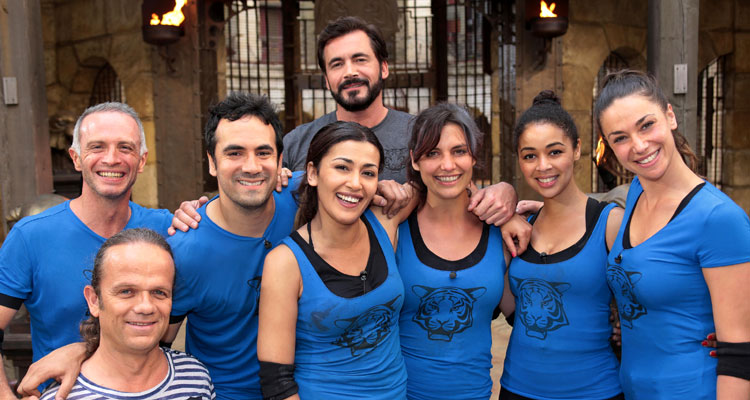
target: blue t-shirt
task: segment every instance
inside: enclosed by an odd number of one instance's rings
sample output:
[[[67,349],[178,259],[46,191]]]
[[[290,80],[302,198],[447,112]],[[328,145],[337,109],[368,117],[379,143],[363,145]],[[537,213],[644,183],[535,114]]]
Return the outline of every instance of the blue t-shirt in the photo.
[[[90,283],[90,275],[83,272],[92,269],[95,255],[106,239],[94,232],[73,213],[67,201],[39,214],[22,219],[12,229],[0,249],[0,291],[2,304],[12,308],[19,308],[22,301],[30,314],[33,356],[35,361],[61,346],[80,341],[79,324],[85,319],[88,308],[83,293],[83,288]],[[131,216],[124,229],[139,228],[150,228],[166,237],[168,228],[171,224],[172,214],[166,210],[146,209],[130,201]]]
[[[714,399],[716,395],[716,359],[709,356],[709,349],[701,345],[707,334],[715,331],[711,300],[702,269],[732,265],[750,261],[750,221],[746,213],[728,197],[709,183],[699,185],[684,200],[666,226],[635,247],[629,245],[629,226],[633,210],[643,190],[637,177],[630,186],[623,223],[608,259],[607,278],[618,303],[622,333],[622,360],[620,377],[626,399]]]
[[[566,249],[553,254],[538,253],[530,244],[522,255],[513,259],[509,267],[509,284],[516,301],[514,326],[507,349],[501,381],[502,387],[515,394],[536,399],[586,399],[599,400],[612,397],[622,392],[618,377],[618,363],[608,341],[612,331],[609,322],[611,294],[606,279],[606,263],[607,257],[606,230],[608,215],[616,205],[601,203],[589,198],[586,209],[586,232],[580,240]]]
[[[330,400],[360,398],[387,400],[404,399],[406,387],[406,372],[399,342],[398,316],[403,303],[403,286],[396,267],[394,251],[387,234],[371,210],[366,210],[365,215],[380,246],[379,250],[372,247],[370,251],[382,251],[388,266],[388,275],[385,281],[371,291],[355,298],[345,298],[335,295],[328,289],[299,245],[291,238],[284,239],[283,243],[291,249],[298,262],[303,284],[303,292],[298,302],[296,331],[295,368],[294,378],[299,387],[299,394],[301,399],[323,399]]]
[[[292,195],[292,190],[297,187],[301,173],[295,173],[292,183],[280,193],[273,192],[275,207],[274,215],[262,237],[246,237],[233,234],[216,225],[206,214],[206,205],[200,208],[201,221],[197,229],[178,233],[169,239],[174,254],[177,273],[171,316],[187,316],[186,339],[186,351],[197,358],[206,365],[211,375],[218,399],[261,399],[257,350],[258,317],[257,310],[263,263],[266,255],[292,231],[297,206]]]
[[[400,334],[402,351],[407,369],[407,398],[412,399],[464,399],[486,399],[490,397],[492,388],[491,324],[493,311],[498,305],[503,293],[505,265],[501,232],[498,227],[485,225],[480,241],[472,253],[460,260],[450,261],[441,258],[429,250],[422,239],[415,212],[400,226],[396,258],[405,289],[405,301],[400,317]]]

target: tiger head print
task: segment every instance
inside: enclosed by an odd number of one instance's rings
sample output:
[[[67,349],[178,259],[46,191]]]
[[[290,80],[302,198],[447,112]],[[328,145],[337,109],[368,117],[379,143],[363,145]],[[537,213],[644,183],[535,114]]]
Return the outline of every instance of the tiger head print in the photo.
[[[562,294],[571,287],[568,283],[548,282],[537,278],[521,279],[510,277],[517,287],[517,303],[516,308],[519,318],[525,327],[527,336],[544,340],[548,332],[558,329],[569,324],[563,305]]]
[[[473,303],[486,292],[486,288],[482,287],[467,289],[452,287],[431,288],[426,286],[414,285],[411,290],[420,298],[420,304],[412,320],[427,331],[428,339],[432,340],[451,341],[454,334],[462,332],[473,325]]]
[[[345,330],[332,344],[350,349],[352,356],[360,356],[368,353],[378,346],[391,332],[396,310],[394,304],[401,296],[401,294],[387,303],[372,307],[363,313],[356,317],[345,319],[336,320],[334,325]]]
[[[610,288],[614,294],[618,308],[621,326],[633,329],[633,321],[642,316],[647,314],[647,309],[640,303],[635,294],[634,285],[641,279],[642,275],[640,272],[629,272],[624,270],[620,265],[610,263],[607,267],[607,278]]]

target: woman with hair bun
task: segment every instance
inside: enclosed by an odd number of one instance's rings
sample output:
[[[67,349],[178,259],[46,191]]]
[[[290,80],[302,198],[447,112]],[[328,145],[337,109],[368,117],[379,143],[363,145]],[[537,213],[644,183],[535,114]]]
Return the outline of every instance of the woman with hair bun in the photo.
[[[622,329],[622,348],[621,381],[626,397],[632,399],[750,399],[750,222],[746,213],[728,197],[693,171],[696,158],[677,128],[675,114],[655,80],[642,72],[621,71],[606,77],[594,106],[594,115],[599,132],[622,166],[636,175],[629,189],[623,222],[608,258],[607,277],[617,301]],[[716,332],[718,343],[718,363],[700,343],[712,332]]]
[[[515,320],[506,355],[501,383],[500,400],[543,399],[582,399],[596,400],[624,398],[618,379],[617,360],[609,344],[611,329],[609,323],[611,293],[607,285],[605,270],[608,250],[612,245],[623,214],[615,205],[599,202],[586,196],[577,186],[574,177],[574,164],[580,157],[580,140],[573,119],[562,107],[553,91],[543,91],[534,100],[533,104],[520,118],[514,130],[513,138],[521,170],[528,185],[544,198],[543,207],[528,219],[532,224],[531,240],[525,252],[511,261],[509,268],[509,285],[515,298]]]

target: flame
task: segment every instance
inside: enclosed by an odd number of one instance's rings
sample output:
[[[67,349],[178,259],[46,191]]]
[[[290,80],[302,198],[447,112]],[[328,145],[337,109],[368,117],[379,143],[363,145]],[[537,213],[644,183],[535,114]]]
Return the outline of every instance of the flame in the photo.
[[[182,7],[186,4],[187,0],[176,0],[175,3],[176,3],[173,11],[165,13],[162,17],[160,22],[158,14],[152,14],[152,18],[149,23],[152,25],[167,25],[178,26],[184,21],[185,17],[181,11]]]
[[[605,145],[603,140],[601,136],[598,139],[598,141],[597,146],[595,152],[595,157],[596,165],[599,166],[605,151]]]
[[[547,3],[543,0],[541,2],[540,18],[553,18],[557,17],[557,14],[553,14],[556,7],[556,3],[551,3],[551,4],[548,9]]]

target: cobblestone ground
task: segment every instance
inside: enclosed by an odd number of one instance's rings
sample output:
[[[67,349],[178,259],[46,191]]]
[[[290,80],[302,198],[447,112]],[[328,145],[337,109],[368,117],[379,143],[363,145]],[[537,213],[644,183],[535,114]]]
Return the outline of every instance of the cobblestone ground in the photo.
[[[502,316],[493,321],[492,326],[492,356],[493,367],[491,371],[491,374],[493,382],[493,389],[491,399],[497,399],[498,397],[500,388],[499,383],[503,368],[503,364],[507,346],[512,328],[507,323]]]

